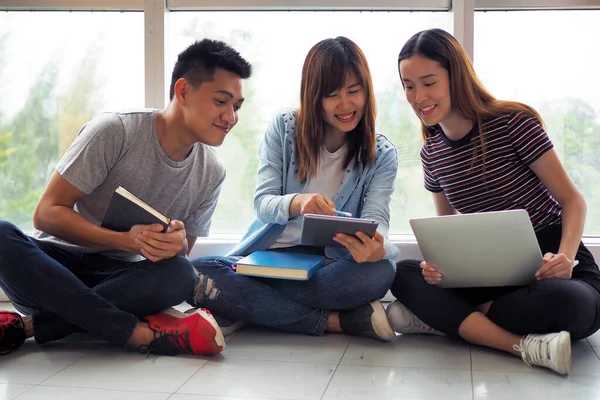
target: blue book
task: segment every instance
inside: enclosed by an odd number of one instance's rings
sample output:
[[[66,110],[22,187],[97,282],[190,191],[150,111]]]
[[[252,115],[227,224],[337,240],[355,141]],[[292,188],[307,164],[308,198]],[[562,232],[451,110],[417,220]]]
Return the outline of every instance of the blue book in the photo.
[[[243,258],[236,263],[236,272],[239,274],[261,277],[298,280],[308,280],[319,268],[325,264],[326,257],[318,255],[303,254],[287,252],[265,251],[256,251],[251,254]]]

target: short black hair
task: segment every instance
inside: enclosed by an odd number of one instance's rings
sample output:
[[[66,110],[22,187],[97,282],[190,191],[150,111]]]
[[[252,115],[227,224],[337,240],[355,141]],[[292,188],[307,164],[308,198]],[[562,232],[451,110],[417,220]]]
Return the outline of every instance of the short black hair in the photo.
[[[184,78],[190,82],[192,86],[196,87],[205,82],[212,81],[214,74],[216,68],[220,68],[239,75],[242,79],[246,79],[250,77],[252,72],[252,66],[235,50],[224,42],[216,40],[206,39],[196,41],[179,54],[173,70],[170,88],[170,100],[172,100],[174,95],[174,85],[178,79]]]

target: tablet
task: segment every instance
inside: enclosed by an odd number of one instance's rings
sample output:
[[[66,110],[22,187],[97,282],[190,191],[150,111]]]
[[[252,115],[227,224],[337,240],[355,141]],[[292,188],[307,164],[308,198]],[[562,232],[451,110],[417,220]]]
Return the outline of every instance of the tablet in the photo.
[[[410,224],[417,239],[418,245],[425,260],[436,267],[443,275],[442,282],[436,286],[448,288],[504,286],[517,286],[530,284],[536,280],[535,273],[543,264],[542,254],[526,210],[514,210],[411,219]]]
[[[300,242],[301,245],[305,245],[327,247],[344,247],[332,239],[336,233],[343,233],[354,236],[357,231],[361,231],[371,237],[374,236],[378,223],[372,220],[350,217],[332,216],[313,214],[305,214],[303,220]]]

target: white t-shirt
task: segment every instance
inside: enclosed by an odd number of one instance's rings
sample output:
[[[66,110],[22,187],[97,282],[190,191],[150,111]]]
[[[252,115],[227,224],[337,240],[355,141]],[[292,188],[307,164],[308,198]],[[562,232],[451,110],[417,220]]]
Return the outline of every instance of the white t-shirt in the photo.
[[[344,176],[345,170],[343,165],[347,150],[347,146],[345,143],[341,148],[331,154],[324,146],[319,157],[317,172],[313,178],[310,178],[304,188],[303,193],[319,193],[328,198],[333,200],[337,194]],[[275,242],[269,248],[291,247],[299,244],[302,224],[303,216],[298,216],[289,220],[285,229]]]

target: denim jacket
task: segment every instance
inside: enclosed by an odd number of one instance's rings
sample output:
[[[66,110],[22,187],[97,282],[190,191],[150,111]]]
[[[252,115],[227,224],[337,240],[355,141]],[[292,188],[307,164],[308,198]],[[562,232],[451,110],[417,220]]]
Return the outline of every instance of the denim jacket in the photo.
[[[255,219],[246,232],[242,239],[228,255],[246,255],[258,250],[268,249],[276,240],[284,230],[289,219],[289,207],[294,196],[303,192],[306,184],[297,180],[296,153],[295,110],[283,110],[273,119],[258,150],[259,165],[254,200]],[[364,165],[358,160],[350,164],[346,170],[339,190],[334,200],[337,209],[348,212],[354,216],[377,221],[379,231],[385,239],[386,259],[399,261],[399,249],[388,241],[390,213],[390,202],[397,174],[398,160],[396,148],[384,135],[376,134],[376,162],[372,165]],[[348,258],[352,257],[345,248],[326,247],[325,252],[326,256],[333,259]]]

